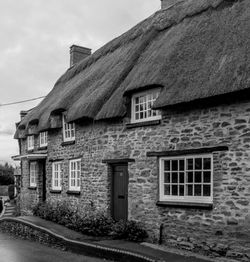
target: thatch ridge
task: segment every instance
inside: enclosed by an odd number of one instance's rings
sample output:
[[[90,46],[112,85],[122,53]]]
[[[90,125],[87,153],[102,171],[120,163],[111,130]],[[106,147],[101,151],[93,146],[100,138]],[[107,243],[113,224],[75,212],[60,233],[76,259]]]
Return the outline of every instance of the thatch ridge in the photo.
[[[159,108],[178,103],[191,101],[198,98],[207,97],[246,88],[248,87],[247,78],[249,59],[248,47],[241,41],[241,48],[237,46],[235,40],[231,45],[224,40],[236,33],[242,41],[244,37],[243,31],[249,29],[250,19],[246,10],[250,10],[249,1],[245,0],[238,3],[230,3],[224,0],[185,0],[166,10],[160,10],[125,33],[103,46],[92,55],[66,71],[58,80],[52,90],[43,101],[22,120],[19,126],[28,126],[29,122],[39,118],[38,130],[45,130],[50,128],[50,114],[56,112],[66,111],[67,121],[73,121],[83,118],[88,118],[97,120],[124,116],[126,111],[124,94],[129,94],[144,87],[156,85],[164,87],[154,107]],[[242,71],[240,79],[234,67],[235,62],[239,66],[238,71]],[[229,28],[229,21],[241,28],[239,33],[236,27]],[[231,76],[227,82],[224,78],[230,73],[235,75],[235,81]],[[218,35],[218,26],[220,32],[222,36]],[[226,69],[231,71],[227,74]],[[223,33],[225,37],[223,42]],[[215,70],[220,73],[216,74]]]

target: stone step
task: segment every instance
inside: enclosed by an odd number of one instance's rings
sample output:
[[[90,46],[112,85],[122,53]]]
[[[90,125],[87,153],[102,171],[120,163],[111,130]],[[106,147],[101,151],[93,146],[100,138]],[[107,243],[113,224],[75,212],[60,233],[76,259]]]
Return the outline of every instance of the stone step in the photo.
[[[13,207],[14,208],[10,207],[12,208],[5,208],[5,210],[15,210],[17,208]]]

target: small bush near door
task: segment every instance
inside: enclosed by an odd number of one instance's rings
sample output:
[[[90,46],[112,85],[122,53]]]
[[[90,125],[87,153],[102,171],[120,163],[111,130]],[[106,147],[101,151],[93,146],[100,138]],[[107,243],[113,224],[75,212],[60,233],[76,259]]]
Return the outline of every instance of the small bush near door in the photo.
[[[66,200],[62,201],[49,201],[45,203],[41,203],[37,205],[33,208],[33,214],[44,219],[55,222],[69,228],[87,235],[98,236],[104,236],[111,237],[117,239],[124,239],[132,241],[141,241],[147,237],[147,234],[142,224],[134,221],[123,221],[115,222],[111,217],[107,216],[103,210],[90,206],[85,206],[84,208],[78,209],[78,205],[75,205],[71,202]]]
[[[136,242],[144,241],[143,240],[148,237],[147,232],[146,232],[141,224],[135,221],[121,221],[123,220],[113,224],[112,232],[115,239],[124,239]]]

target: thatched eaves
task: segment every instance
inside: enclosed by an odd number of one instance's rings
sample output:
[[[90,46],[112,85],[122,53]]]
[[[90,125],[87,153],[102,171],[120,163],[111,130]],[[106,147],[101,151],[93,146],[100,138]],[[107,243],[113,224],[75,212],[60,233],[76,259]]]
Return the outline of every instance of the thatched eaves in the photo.
[[[20,126],[26,128],[31,121],[38,120],[38,130],[45,130],[51,128],[51,115],[64,111],[66,112],[67,121],[74,121],[78,119],[86,118],[98,120],[124,116],[126,112],[125,97],[131,93],[149,86],[162,86],[162,91],[154,106],[160,108],[181,103],[242,90],[249,87],[250,47],[250,0],[237,1],[215,0],[185,0],[168,9],[159,11],[140,23],[124,34],[105,45],[88,58],[68,70],[56,83],[54,87],[44,100],[21,121]]]

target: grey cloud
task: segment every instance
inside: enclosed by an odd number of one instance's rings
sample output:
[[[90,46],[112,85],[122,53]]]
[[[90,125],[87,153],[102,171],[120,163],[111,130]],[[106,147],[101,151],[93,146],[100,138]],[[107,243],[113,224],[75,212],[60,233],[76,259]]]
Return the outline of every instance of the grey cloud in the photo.
[[[55,82],[60,76],[69,66],[69,46],[73,44],[83,45],[96,50],[109,41],[116,37],[159,9],[161,0],[107,0],[103,1],[97,0],[21,0],[12,0],[10,1],[0,1],[0,54],[1,58],[0,63],[0,104],[15,101],[46,95],[52,88]],[[4,152],[13,152],[17,150],[17,143],[12,138],[15,127],[15,122],[19,121],[19,111],[34,107],[39,101],[10,107],[0,108],[0,143],[2,154],[0,157],[4,157]]]

